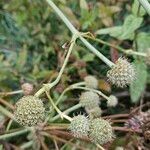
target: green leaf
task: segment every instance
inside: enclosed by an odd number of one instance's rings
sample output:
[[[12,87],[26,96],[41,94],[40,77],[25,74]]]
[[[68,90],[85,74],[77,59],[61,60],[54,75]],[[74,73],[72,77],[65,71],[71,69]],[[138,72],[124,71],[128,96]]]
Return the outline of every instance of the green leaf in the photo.
[[[138,102],[140,97],[144,90],[146,85],[147,79],[147,69],[146,64],[140,61],[135,61],[134,63],[137,74],[136,80],[134,80],[134,82],[130,85],[130,89],[131,101],[134,103]]]
[[[96,32],[96,34],[102,35],[103,34],[108,34],[113,37],[119,37],[122,33],[122,26],[113,26],[115,27],[104,28],[106,29],[101,29]]]
[[[144,16],[146,13],[146,12],[142,6],[140,6],[140,9],[139,7],[139,3],[138,0],[134,0],[134,2],[132,6],[132,11],[133,15],[138,16],[136,15],[140,16]],[[137,10],[139,9],[139,11]]]
[[[128,15],[130,16],[127,16],[123,25],[123,32],[121,36],[118,38],[123,40],[128,39],[133,39],[134,37],[134,31],[139,28],[143,20],[143,18],[134,16],[132,15]]]
[[[146,52],[149,47],[150,49],[150,34],[149,33],[141,32],[137,35],[137,43],[138,51],[141,52]]]
[[[16,67],[18,71],[23,71],[23,68],[26,63],[27,57],[27,50],[26,49],[22,49],[19,53],[18,58],[16,61]]]
[[[94,59],[94,55],[90,53],[89,53],[85,55],[84,56],[82,59],[87,62],[93,61]]]
[[[130,15],[126,17],[123,25],[122,26],[118,26],[102,29],[98,30],[96,33],[97,34],[108,34],[113,37],[117,38],[121,40],[125,40],[128,39],[132,40],[134,37],[134,31],[139,28],[143,20],[143,18],[134,16],[132,15]]]
[[[87,0],[80,0],[80,8],[83,9],[88,10],[88,5],[86,1]]]

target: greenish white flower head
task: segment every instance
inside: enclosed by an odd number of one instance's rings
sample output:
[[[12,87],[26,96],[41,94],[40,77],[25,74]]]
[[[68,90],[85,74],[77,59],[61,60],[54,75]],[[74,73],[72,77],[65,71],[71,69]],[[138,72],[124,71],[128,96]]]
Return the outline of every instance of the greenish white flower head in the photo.
[[[136,75],[134,66],[127,61],[127,59],[123,58],[119,58],[116,62],[114,66],[107,72],[107,76],[110,82],[115,85],[119,87],[125,87],[127,85],[131,84],[135,78]]]
[[[102,145],[112,140],[113,136],[113,130],[109,122],[108,121],[101,118],[99,118],[91,120],[90,125],[89,138],[90,136],[91,141],[95,143],[95,144],[99,144]]]
[[[109,100],[107,100],[107,106],[110,107],[115,107],[118,103],[118,98],[116,96],[112,95],[110,95],[109,98]]]
[[[21,86],[21,87],[23,91],[24,95],[30,95],[33,91],[34,88],[32,84],[28,83],[23,83]]]
[[[94,107],[99,106],[100,102],[100,99],[98,94],[94,92],[90,91],[86,91],[88,92],[83,92],[80,97],[79,100],[80,98],[80,102],[79,102],[82,106],[83,107],[93,108]]]
[[[96,118],[101,116],[102,112],[101,108],[98,106],[91,108],[85,107],[85,109],[90,118]]]
[[[73,118],[73,119],[70,124],[69,127],[69,129],[73,135],[73,136],[78,138],[81,137],[79,138],[86,136],[88,136],[89,128],[89,122],[88,118],[83,115],[79,115],[74,117]]]
[[[87,87],[95,89],[99,88],[98,87],[98,81],[94,76],[88,75],[90,76],[86,76],[84,79],[85,82]]]
[[[44,120],[45,116],[45,109],[41,100],[38,98],[34,96],[25,96],[21,98],[16,104],[16,108],[14,114],[14,116],[17,122],[22,125],[25,126],[32,127],[30,126],[35,126],[39,123],[40,123]]]

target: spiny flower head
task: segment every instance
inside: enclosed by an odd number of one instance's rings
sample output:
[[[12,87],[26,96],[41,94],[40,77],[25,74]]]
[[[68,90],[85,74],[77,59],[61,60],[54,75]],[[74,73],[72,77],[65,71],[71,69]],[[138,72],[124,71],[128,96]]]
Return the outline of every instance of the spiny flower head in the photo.
[[[125,87],[127,85],[131,84],[132,82],[135,78],[135,71],[134,66],[127,61],[127,59],[123,58],[119,58],[116,62],[114,66],[113,65],[112,69],[107,72],[107,76],[110,82],[115,85],[119,87]]]
[[[90,75],[88,77],[87,75],[84,79],[85,82],[87,87],[95,89],[99,88],[98,87],[98,81],[94,76]]]
[[[88,136],[89,128],[89,122],[88,118],[83,115],[79,115],[74,117],[73,118],[73,119],[70,124],[69,127],[69,129],[73,135],[73,136],[78,138],[81,137]]]
[[[98,106],[100,103],[100,99],[98,94],[94,92],[90,91],[86,91],[88,92],[83,92],[80,97],[80,105],[81,103],[82,107],[86,107],[91,108]]]
[[[101,108],[97,106],[92,108],[85,107],[86,112],[87,112],[91,119],[92,118],[96,118],[101,116],[102,112]]]
[[[90,125],[89,138],[90,136],[91,141],[97,144],[103,145],[104,144],[112,140],[113,136],[113,131],[111,126],[109,122],[101,118],[97,118],[93,120],[91,120]]]
[[[39,98],[29,95],[31,96],[25,96],[20,99],[16,104],[16,110],[15,108],[14,116],[17,122],[22,125],[25,126],[34,126],[43,121],[43,120],[45,116],[45,109],[42,102]]]
[[[109,99],[107,102],[107,106],[110,107],[114,107],[118,104],[118,100],[116,96],[112,95],[111,96],[110,94]]]

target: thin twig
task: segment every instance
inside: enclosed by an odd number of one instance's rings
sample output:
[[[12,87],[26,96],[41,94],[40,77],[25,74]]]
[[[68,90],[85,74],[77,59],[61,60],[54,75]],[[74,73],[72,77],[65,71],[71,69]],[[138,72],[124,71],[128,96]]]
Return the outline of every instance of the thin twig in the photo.
[[[130,132],[139,133],[139,134],[143,132],[140,130],[134,130],[123,127],[113,127],[114,130],[126,132]]]

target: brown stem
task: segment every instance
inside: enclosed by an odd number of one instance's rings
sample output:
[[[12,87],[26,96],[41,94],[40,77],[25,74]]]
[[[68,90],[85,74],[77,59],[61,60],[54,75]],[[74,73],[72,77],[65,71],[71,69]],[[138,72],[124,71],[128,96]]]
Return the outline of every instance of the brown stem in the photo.
[[[113,129],[119,131],[128,132],[139,133],[139,134],[143,132],[140,130],[134,130],[122,127],[113,127]]]
[[[87,150],[82,147],[77,145],[76,145],[71,142],[58,137],[54,135],[49,134],[44,132],[42,132],[43,135],[51,138],[61,142],[66,143],[81,150]]]
[[[117,115],[112,115],[101,117],[105,119],[120,118],[125,117],[129,117],[130,114],[115,114]]]
[[[0,103],[1,103],[6,106],[13,110],[14,110],[15,107],[14,106],[3,99],[0,98]]]
[[[111,120],[112,123],[123,123],[127,121],[127,119],[121,119],[117,120]]]

